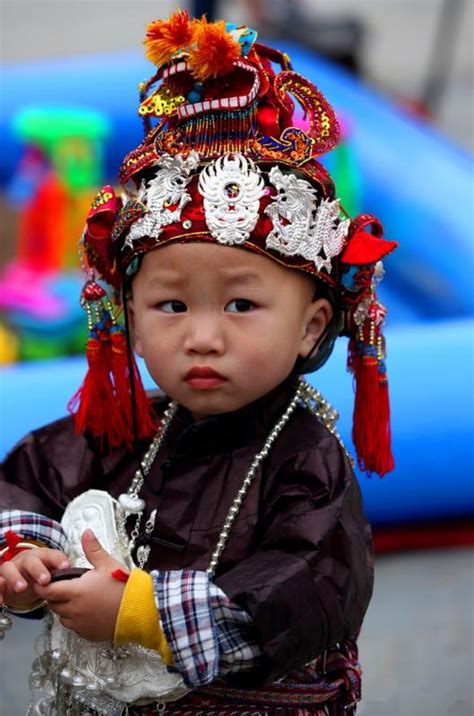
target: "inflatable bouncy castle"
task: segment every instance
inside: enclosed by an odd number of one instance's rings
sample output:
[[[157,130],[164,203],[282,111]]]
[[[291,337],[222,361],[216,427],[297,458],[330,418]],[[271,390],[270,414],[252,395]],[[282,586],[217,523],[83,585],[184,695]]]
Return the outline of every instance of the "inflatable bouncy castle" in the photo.
[[[346,124],[346,144],[327,159],[332,173],[346,178],[348,201],[354,201],[357,211],[371,210],[383,220],[386,238],[398,240],[399,250],[389,258],[390,268],[379,295],[391,305],[387,329],[392,405],[393,446],[397,467],[385,480],[361,478],[367,513],[378,530],[380,547],[455,543],[469,541],[465,521],[474,512],[474,407],[472,377],[472,342],[474,323],[472,228],[466,209],[472,203],[472,159],[423,121],[409,116],[342,69],[297,47],[283,46],[306,77],[317,78],[320,88]],[[56,101],[93,110],[106,117],[111,133],[102,135],[104,176],[113,184],[122,157],[140,142],[142,135],[141,118],[131,118],[128,108],[135,102],[134,92],[147,73],[146,63],[137,53],[100,57],[100,65],[107,68],[107,83],[98,83],[96,57],[9,67],[4,71],[4,87],[10,99],[7,116],[3,117],[4,150],[0,164],[0,178],[5,188],[19,162],[22,141],[12,128],[12,119],[22,107],[23,99],[19,90],[28,78],[30,102],[45,104]],[[3,454],[26,431],[65,414],[65,406],[85,371],[82,357],[57,361],[14,365],[2,369],[2,412],[4,416],[0,447]],[[338,346],[335,358],[310,379],[339,410],[342,437],[350,445],[350,374],[342,385],[339,361],[345,362],[346,345]],[[32,409],[26,414],[22,407],[27,404]],[[145,374],[145,385],[153,386]]]

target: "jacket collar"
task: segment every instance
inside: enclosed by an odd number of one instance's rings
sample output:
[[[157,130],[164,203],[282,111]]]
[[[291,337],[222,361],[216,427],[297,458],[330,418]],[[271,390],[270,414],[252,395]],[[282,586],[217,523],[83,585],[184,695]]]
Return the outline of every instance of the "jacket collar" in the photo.
[[[291,400],[297,387],[296,378],[290,376],[270,392],[253,402],[233,412],[211,416],[195,422],[186,407],[179,406],[175,419],[170,427],[168,444],[175,457],[221,454],[245,446],[263,442],[282,414]]]

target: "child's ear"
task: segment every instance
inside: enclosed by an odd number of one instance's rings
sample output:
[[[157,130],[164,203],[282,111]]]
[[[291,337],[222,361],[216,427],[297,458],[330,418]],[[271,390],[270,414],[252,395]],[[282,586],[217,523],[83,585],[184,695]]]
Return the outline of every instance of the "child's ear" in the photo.
[[[299,355],[304,358],[310,354],[318,340],[333,316],[333,310],[329,300],[322,298],[314,301],[310,304],[305,314],[305,319],[303,327],[303,333],[301,341]]]
[[[139,356],[143,357],[142,345],[141,342],[140,333],[137,326],[136,315],[134,307],[133,298],[128,298],[126,307],[132,344],[136,352]]]

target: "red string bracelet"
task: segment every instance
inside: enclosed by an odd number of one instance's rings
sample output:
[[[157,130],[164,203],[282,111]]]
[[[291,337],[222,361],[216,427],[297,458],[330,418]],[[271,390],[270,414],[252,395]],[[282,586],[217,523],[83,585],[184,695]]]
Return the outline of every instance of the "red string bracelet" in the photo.
[[[5,532],[5,536],[7,547],[3,549],[0,555],[0,565],[12,559],[18,554],[31,548],[28,546],[17,546],[22,542],[22,537],[12,530],[8,530]]]

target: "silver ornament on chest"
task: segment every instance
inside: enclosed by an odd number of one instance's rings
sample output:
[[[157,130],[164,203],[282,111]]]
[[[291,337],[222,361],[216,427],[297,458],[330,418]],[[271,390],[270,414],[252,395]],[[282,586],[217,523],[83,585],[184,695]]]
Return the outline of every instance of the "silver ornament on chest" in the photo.
[[[145,502],[142,498],[125,493],[122,493],[118,498],[119,504],[125,512],[132,514],[137,514],[143,511],[145,507]]]
[[[151,549],[149,545],[142,545],[138,547],[136,554],[137,561],[140,568],[143,568],[148,559]]]

